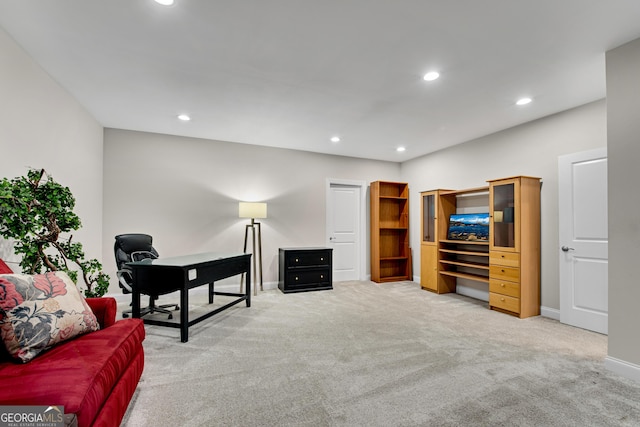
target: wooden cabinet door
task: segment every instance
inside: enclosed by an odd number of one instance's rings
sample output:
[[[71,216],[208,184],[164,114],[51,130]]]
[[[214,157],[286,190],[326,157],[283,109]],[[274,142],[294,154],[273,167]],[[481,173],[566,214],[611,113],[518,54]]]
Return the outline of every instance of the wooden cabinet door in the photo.
[[[520,248],[520,180],[517,178],[512,178],[490,182],[490,215],[491,219],[490,228],[490,250],[495,250],[519,252]]]
[[[437,260],[437,248],[435,245],[423,244],[421,247],[421,287],[438,293],[438,283]]]

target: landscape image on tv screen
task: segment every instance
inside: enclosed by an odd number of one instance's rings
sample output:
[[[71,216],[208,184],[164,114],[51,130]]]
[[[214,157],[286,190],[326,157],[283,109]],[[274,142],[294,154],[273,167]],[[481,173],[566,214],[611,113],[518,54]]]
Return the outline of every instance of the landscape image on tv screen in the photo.
[[[449,221],[448,236],[449,240],[482,241],[487,241],[489,238],[489,213],[474,213],[472,214],[452,214]]]

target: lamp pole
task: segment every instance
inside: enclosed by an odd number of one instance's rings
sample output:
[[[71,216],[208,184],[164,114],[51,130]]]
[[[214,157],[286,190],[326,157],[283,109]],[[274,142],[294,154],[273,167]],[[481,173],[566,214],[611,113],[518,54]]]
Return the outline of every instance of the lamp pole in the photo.
[[[250,218],[251,222],[245,226],[244,253],[247,253],[247,249],[249,233],[249,229],[251,229],[252,239],[252,244],[254,279],[254,295],[257,295],[257,285],[258,281],[257,277],[259,274],[259,281],[260,291],[263,291],[263,277],[262,254],[261,231],[261,224],[254,219],[259,218],[267,218],[267,207],[266,203],[262,203],[240,202],[239,207],[239,216],[242,218]],[[241,293],[244,281],[244,274],[242,274],[240,288]],[[258,240],[256,246],[256,228]],[[251,286],[248,282],[246,286]]]

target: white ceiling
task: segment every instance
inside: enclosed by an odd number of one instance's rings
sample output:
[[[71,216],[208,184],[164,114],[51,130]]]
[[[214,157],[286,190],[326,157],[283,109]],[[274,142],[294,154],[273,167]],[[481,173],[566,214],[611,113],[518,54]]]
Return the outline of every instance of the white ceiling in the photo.
[[[150,0],[0,0],[0,24],[50,75],[79,100],[103,126],[400,162],[605,97],[605,51],[640,37],[640,0],[176,0],[172,7],[161,6]],[[435,82],[424,82],[421,75],[435,68],[442,76]],[[516,99],[526,95],[535,101],[524,107],[514,106]],[[189,113],[193,119],[187,123],[176,120],[178,113]],[[343,139],[338,144],[329,141],[335,134]],[[407,147],[404,153],[394,151],[400,145]]]

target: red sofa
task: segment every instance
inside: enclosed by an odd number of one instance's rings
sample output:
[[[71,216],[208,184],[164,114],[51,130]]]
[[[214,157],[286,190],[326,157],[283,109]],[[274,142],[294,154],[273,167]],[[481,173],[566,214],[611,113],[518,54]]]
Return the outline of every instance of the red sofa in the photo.
[[[143,342],[145,335],[144,323],[139,319],[125,319],[116,321],[117,304],[114,298],[86,298],[100,325],[100,330],[89,333],[57,345],[26,363],[20,363],[13,360],[0,343],[0,405],[16,405],[63,406],[67,424],[81,426],[119,426],[143,372],[144,362]]]

